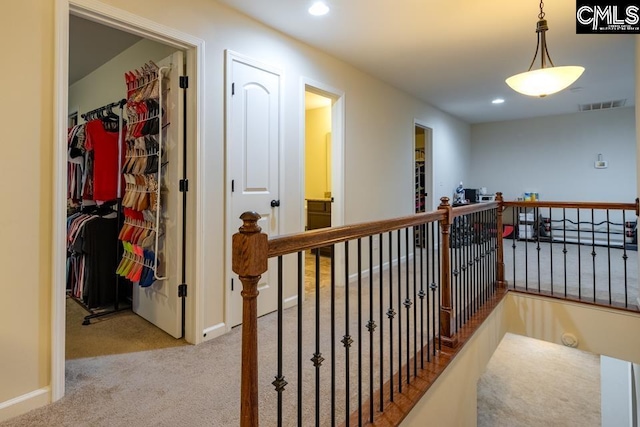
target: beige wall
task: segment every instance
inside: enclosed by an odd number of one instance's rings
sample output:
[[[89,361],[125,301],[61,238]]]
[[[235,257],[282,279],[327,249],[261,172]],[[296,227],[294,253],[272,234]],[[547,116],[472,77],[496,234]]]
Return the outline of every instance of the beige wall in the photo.
[[[0,269],[3,273],[0,304],[0,403],[47,386],[50,380],[51,288],[51,247],[53,123],[53,1],[26,0],[18,2],[3,3],[0,15],[0,34],[3,42],[5,59],[0,72],[1,113],[5,127],[3,136],[4,148],[0,161],[0,192],[4,205],[0,212]]]
[[[305,143],[305,198],[325,198],[325,192],[331,191],[329,168],[331,156],[330,156],[331,134],[331,107],[325,107],[306,110]]]
[[[451,427],[457,426],[464,427],[477,425],[477,382],[479,378],[508,329],[506,314],[504,309],[506,298],[496,308],[470,339],[451,364],[440,376],[417,405],[408,415],[400,425],[406,427],[429,425],[423,420],[441,420],[436,425]]]
[[[205,329],[225,322],[224,247],[225,228],[224,69],[224,50],[230,49],[283,70],[284,151],[282,229],[283,234],[303,230],[302,212],[300,116],[303,112],[301,78],[306,78],[343,91],[346,97],[345,186],[345,221],[349,223],[410,214],[413,210],[413,124],[415,118],[433,128],[434,158],[438,195],[449,195],[457,182],[464,179],[469,165],[470,133],[468,125],[340,61],[264,26],[211,0],[139,0],[105,0],[107,4],[205,40],[203,101],[205,138],[200,155],[204,166],[207,185],[201,203],[205,213],[203,235],[208,237],[197,259],[205,260],[202,302]],[[0,267],[3,273],[0,317],[0,420],[21,411],[41,404],[49,398],[51,351],[52,236],[53,150],[54,39],[54,0],[25,0],[3,4],[0,16],[0,36],[5,42],[6,66],[2,67],[0,82],[3,96],[4,148],[0,161],[1,186],[5,209],[0,210],[0,230],[4,244],[0,250]],[[376,194],[364,190],[376,187]]]
[[[505,307],[509,321],[509,332],[518,334],[558,344],[562,344],[561,338],[564,333],[570,333],[576,336],[579,342],[578,349],[640,364],[640,314],[602,308],[529,295],[511,293]]]

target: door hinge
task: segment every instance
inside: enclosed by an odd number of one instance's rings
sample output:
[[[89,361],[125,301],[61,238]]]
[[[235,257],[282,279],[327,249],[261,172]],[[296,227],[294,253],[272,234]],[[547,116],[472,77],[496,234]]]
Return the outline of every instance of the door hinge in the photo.
[[[232,277],[231,282],[231,291],[234,291],[234,280]]]
[[[179,182],[179,191],[182,192],[188,192],[188,179],[181,179]]]
[[[232,83],[231,92],[232,92],[232,96],[235,95],[235,83]]]
[[[178,287],[178,297],[187,297],[187,284],[180,284]]]
[[[188,76],[180,76],[179,79],[179,86],[181,89],[185,89],[188,88]]]
[[[231,192],[234,192],[235,190],[235,180],[232,180],[231,183]]]

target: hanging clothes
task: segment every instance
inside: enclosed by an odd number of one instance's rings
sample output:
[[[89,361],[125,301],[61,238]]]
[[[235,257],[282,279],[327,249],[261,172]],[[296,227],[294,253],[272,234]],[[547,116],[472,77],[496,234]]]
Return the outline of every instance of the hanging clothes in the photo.
[[[113,304],[115,296],[117,258],[118,232],[118,221],[113,212],[105,215],[77,213],[67,219],[67,248],[68,252],[67,275],[67,288],[74,297],[80,299],[90,308],[102,307]]]
[[[86,134],[86,141],[85,146],[87,151],[93,151],[93,200],[100,202],[115,200],[118,196],[117,192],[118,186],[118,179],[121,179],[121,175],[118,165],[122,165],[123,154],[124,150],[122,146],[118,149],[119,132],[111,132],[106,130],[104,120],[92,120],[86,124],[85,130]],[[120,131],[124,135],[126,132],[126,126]]]

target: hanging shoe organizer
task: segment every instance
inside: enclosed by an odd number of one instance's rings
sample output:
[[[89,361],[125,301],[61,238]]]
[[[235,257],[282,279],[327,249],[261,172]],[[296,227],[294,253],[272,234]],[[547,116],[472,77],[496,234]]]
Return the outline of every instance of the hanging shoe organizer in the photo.
[[[159,67],[151,61],[141,68],[125,74],[127,89],[127,101],[125,109],[128,118],[125,160],[122,169],[124,184],[124,194],[122,200],[124,211],[124,222],[119,234],[123,247],[123,255],[116,273],[143,287],[149,287],[157,280],[165,280],[162,270],[164,224],[162,214],[163,189],[162,182],[163,167],[167,164],[163,151],[163,142],[168,122],[164,100],[167,88],[167,83],[164,73],[169,67]]]

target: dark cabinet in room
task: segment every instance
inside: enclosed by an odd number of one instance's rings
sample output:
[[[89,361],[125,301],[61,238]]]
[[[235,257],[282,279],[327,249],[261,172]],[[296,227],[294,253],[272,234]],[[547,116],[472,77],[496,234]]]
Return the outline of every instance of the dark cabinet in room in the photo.
[[[331,211],[332,199],[307,199],[307,230],[311,230],[323,228],[331,227]],[[320,248],[320,254],[324,256],[331,256],[330,247]]]

